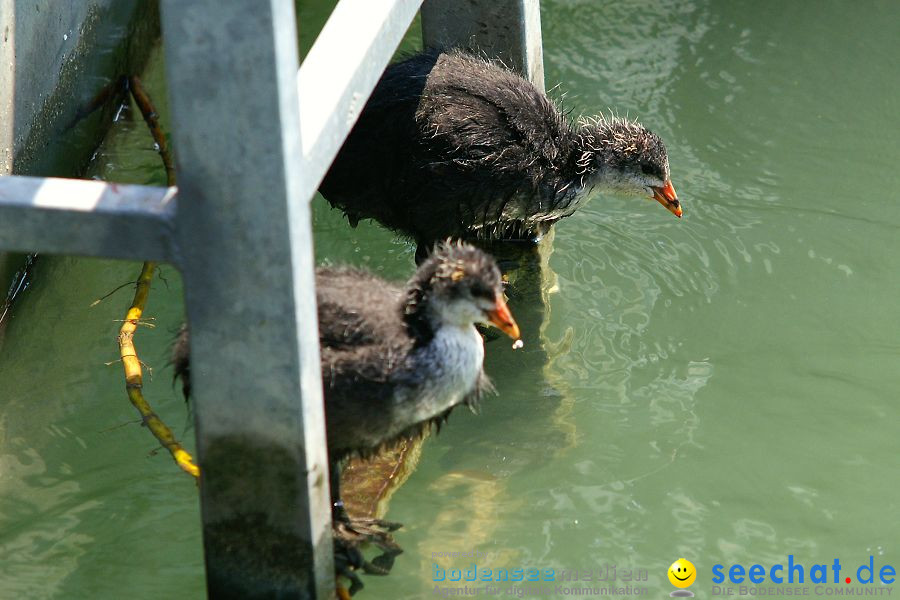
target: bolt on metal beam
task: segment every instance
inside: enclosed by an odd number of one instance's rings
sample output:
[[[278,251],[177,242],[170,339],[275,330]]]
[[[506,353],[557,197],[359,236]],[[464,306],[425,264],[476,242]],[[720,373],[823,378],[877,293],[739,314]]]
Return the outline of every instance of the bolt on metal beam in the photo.
[[[423,39],[426,47],[437,48],[464,47],[483,52],[488,56],[502,60],[505,64],[521,73],[540,89],[544,90],[544,77],[539,0],[424,0],[421,10]]]
[[[246,2],[242,0],[163,0],[162,21],[178,165],[180,198],[176,222],[182,252],[190,330],[197,447],[201,471],[201,500],[208,592],[210,598],[330,598],[334,591],[329,500],[309,206],[311,192],[303,187],[297,86],[298,56],[293,0]]]
[[[173,246],[176,189],[108,183],[98,181],[16,176],[0,177],[0,250],[35,251],[56,254],[66,254],[177,262]]]

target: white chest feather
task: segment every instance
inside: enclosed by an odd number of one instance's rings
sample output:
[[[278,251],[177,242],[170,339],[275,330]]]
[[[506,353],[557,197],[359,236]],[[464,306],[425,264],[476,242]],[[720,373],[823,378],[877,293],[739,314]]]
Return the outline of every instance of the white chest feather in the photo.
[[[469,326],[464,328],[454,327],[443,327],[439,329],[431,343],[422,351],[420,369],[428,375],[419,389],[411,390],[405,399],[415,404],[414,412],[416,421],[422,421],[430,419],[461,402],[464,397],[473,390],[483,364],[484,354],[483,340],[474,327]]]

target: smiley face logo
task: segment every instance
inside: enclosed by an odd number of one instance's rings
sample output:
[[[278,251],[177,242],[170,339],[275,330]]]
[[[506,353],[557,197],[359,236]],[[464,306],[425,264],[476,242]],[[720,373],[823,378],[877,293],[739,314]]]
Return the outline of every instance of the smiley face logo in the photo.
[[[680,588],[687,588],[696,580],[696,569],[692,563],[684,558],[680,558],[670,566],[668,573],[668,577],[673,586]]]

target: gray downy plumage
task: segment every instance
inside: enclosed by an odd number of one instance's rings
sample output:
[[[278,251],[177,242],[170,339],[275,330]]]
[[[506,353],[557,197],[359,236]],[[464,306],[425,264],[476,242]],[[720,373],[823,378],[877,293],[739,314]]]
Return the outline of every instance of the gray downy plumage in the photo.
[[[322,379],[324,390],[328,451],[333,465],[352,455],[367,456],[385,447],[422,434],[433,426],[439,426],[454,407],[462,403],[474,408],[479,398],[492,387],[483,371],[483,342],[473,324],[486,321],[486,307],[493,307],[502,290],[501,277],[493,258],[468,244],[448,243],[439,245],[403,288],[388,283],[366,271],[347,267],[320,267],[316,274]],[[181,378],[186,396],[191,390],[188,328],[184,325],[176,339],[171,353],[176,375]]]

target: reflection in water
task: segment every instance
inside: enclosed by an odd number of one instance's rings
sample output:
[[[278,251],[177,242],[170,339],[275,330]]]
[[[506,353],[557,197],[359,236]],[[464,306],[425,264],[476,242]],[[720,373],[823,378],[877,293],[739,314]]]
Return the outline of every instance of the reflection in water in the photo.
[[[596,569],[603,565],[648,570],[650,594],[669,594],[665,568],[681,555],[698,564],[780,564],[788,553],[815,561],[872,554],[897,565],[896,532],[885,526],[884,511],[896,498],[896,445],[900,296],[900,218],[890,198],[900,140],[885,133],[885,115],[897,114],[900,80],[884,76],[900,55],[895,29],[900,5],[888,2],[849,12],[841,2],[820,2],[816,19],[807,19],[800,3],[780,3],[778,20],[752,3],[666,0],[656,3],[542,2],[547,80],[563,82],[566,104],[581,114],[616,105],[667,139],[675,186],[684,200],[685,217],[680,223],[653,201],[597,197],[555,227],[555,238],[513,275],[510,306],[523,328],[525,348],[514,352],[505,339],[488,342],[486,368],[500,394],[484,401],[480,415],[459,411],[423,447],[419,467],[392,499],[388,517],[405,523],[396,540],[406,548],[389,578],[366,577],[366,597],[419,599],[433,592],[432,564],[466,569],[471,558],[432,560],[431,552],[477,550],[479,566]],[[124,398],[118,369],[101,366],[115,357],[116,304],[85,310],[94,298],[134,276],[134,265],[49,258],[12,316],[0,354],[0,396],[3,403],[0,480],[0,545],[0,586],[33,597],[121,598],[121,589],[150,590],[156,596],[200,597],[204,588],[195,490],[163,456],[147,458],[151,443]],[[317,259],[366,266],[385,278],[404,281],[413,270],[414,247],[370,223],[354,229],[319,199],[314,204]],[[166,347],[181,319],[180,286],[173,273],[150,296],[158,327],[146,335],[145,357],[158,367],[151,391],[175,422],[185,413],[163,367]],[[101,156],[112,179],[148,182],[159,164],[138,121],[138,141]]]
[[[34,264],[32,284],[23,290],[6,324],[6,338],[0,346],[0,552],[0,596],[22,598],[120,598],[126,589],[130,597],[200,597],[205,590],[196,485],[178,472],[139,421],[122,388],[121,368],[117,362],[116,333],[129,298],[127,288],[140,268],[137,263],[42,256]],[[180,279],[174,269],[163,267],[164,275],[155,281],[147,316],[155,328],[141,328],[140,353],[148,368],[144,388],[159,414],[177,426],[186,420],[184,405],[171,386],[166,363],[167,349],[182,318]],[[116,181],[164,185],[157,155],[139,113],[125,110],[120,115],[87,175]],[[145,81],[161,91],[162,65],[158,55]],[[93,305],[96,299],[124,284],[124,289]],[[165,119],[165,102],[158,103]]]
[[[418,570],[420,575],[417,579],[426,581],[431,579],[434,563],[446,568],[459,566],[460,561],[450,557],[430,559],[431,553],[443,549],[468,549],[482,547],[489,544],[496,534],[501,524],[494,517],[498,511],[521,505],[521,501],[510,498],[503,484],[497,478],[481,472],[459,471],[449,471],[430,484],[428,491],[435,497],[453,496],[463,499],[440,512],[435,520],[423,531],[425,537],[412,552],[408,552],[411,558],[409,567]],[[517,557],[515,550],[500,551],[506,559],[514,563]],[[478,562],[477,558],[471,558],[461,564]],[[416,560],[427,556],[430,560]]]
[[[0,584],[7,597],[35,598],[51,596],[61,591],[61,583],[77,569],[80,557],[86,553],[85,547],[94,542],[94,538],[81,528],[81,513],[97,508],[101,502],[80,497],[83,493],[71,466],[64,463],[56,466],[57,472],[48,472],[48,466],[36,449],[30,448],[23,438],[0,439],[0,512],[0,522],[7,524],[0,545]]]

